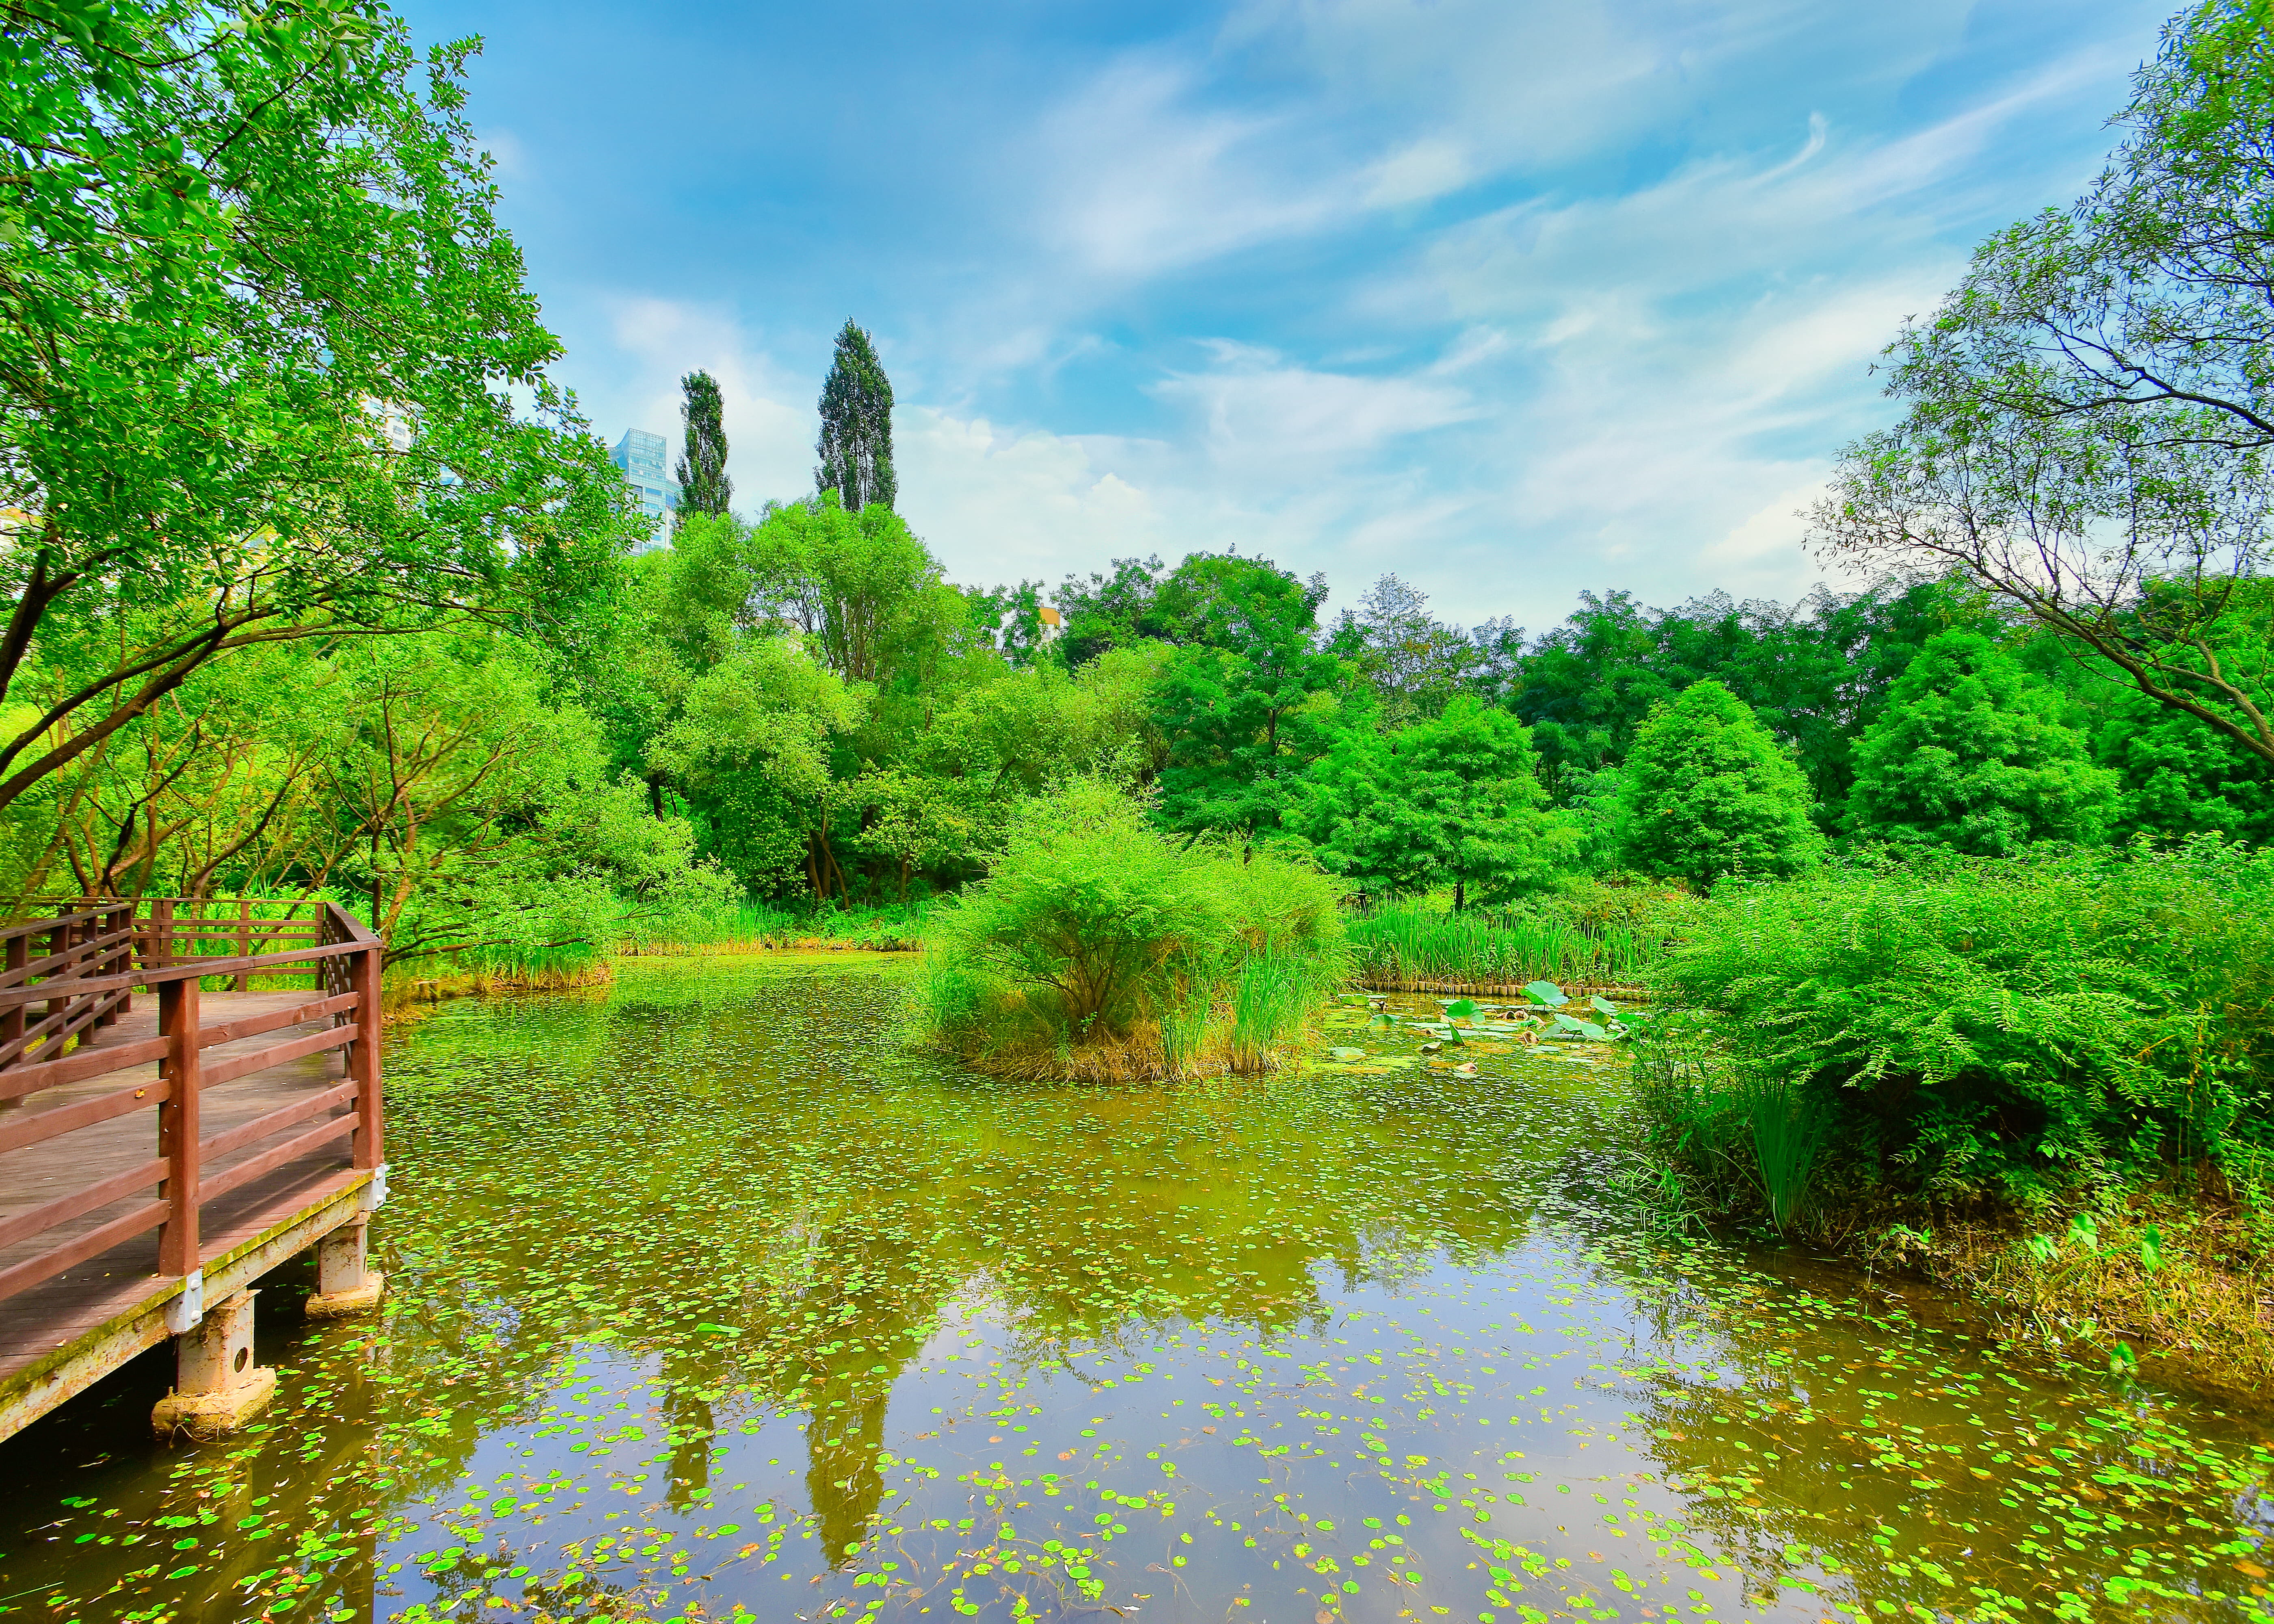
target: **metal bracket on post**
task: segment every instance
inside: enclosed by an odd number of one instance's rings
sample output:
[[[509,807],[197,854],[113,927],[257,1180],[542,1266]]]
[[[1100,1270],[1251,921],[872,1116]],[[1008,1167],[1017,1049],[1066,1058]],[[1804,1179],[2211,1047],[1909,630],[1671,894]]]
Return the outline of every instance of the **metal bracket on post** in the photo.
[[[384,1204],[388,1196],[388,1181],[389,1164],[381,1163],[373,1169],[373,1177],[358,1193],[358,1209],[366,1214],[374,1212]]]
[[[165,1309],[165,1320],[169,1332],[176,1335],[184,1335],[197,1327],[204,1318],[203,1277],[201,1267],[185,1276],[181,1292],[168,1301]]]

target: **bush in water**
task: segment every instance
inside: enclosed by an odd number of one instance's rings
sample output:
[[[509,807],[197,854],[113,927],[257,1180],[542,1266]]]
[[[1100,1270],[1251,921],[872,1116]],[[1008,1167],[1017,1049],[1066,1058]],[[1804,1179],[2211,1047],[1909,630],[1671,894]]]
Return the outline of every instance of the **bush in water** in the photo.
[[[987,878],[932,914],[917,994],[918,1022],[930,1038],[978,1067],[1020,1075],[1115,1079],[1172,1076],[1203,1069],[1267,1070],[1350,970],[1338,910],[1340,883],[1299,861],[1260,850],[1246,861],[1231,846],[1168,839],[1148,823],[1142,808],[1111,787],[1085,782],[1028,803]]]
[[[2232,1157],[2263,1139],[2274,1065],[2274,857],[2202,838],[2176,851],[2049,852],[2007,861],[1939,857],[1846,863],[1787,884],[1728,887],[1651,977],[1681,1011],[1638,1034],[1645,1100],[1691,1161],[1727,1160],[1747,1090],[1788,1090],[1794,1113],[1822,1111],[1829,1133],[1823,1169],[1849,1182],[1941,1198],[1986,1195],[2026,1200],[2077,1183],[2144,1171],[2184,1157]]]

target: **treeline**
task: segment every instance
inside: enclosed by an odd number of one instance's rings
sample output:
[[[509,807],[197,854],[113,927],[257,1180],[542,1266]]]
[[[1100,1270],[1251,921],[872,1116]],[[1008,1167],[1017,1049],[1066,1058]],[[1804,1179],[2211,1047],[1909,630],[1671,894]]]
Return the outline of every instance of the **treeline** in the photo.
[[[1465,630],[1433,618],[1421,594],[1387,576],[1355,607],[1322,624],[1323,586],[1249,557],[1126,561],[1058,590],[1064,635],[1045,636],[1039,590],[959,587],[890,508],[847,512],[832,492],[742,519],[687,514],[669,545],[597,564],[575,600],[535,604],[532,626],[374,622],[240,650],[209,664],[7,810],[14,892],[337,893],[386,929],[402,957],[486,944],[602,939],[632,914],[689,929],[734,894],[801,906],[904,902],[982,876],[1022,801],[1074,779],[1103,780],[1142,797],[1169,832],[1306,851],[1365,896],[1448,891],[1456,906],[1517,904],[1578,875],[1664,876],[1704,889],[1729,876],[1794,874],[1836,846],[1882,842],[2000,856],[2048,839],[2093,845],[2211,831],[2260,840],[2270,813],[2266,771],[2194,718],[2157,703],[1962,583],[1938,580],[1782,605],[1714,598],[1657,610],[1613,592],[1533,638],[1499,620]],[[40,648],[27,674],[34,694],[69,688],[85,670]]]
[[[19,909],[54,894],[335,894],[386,931],[396,959],[538,954],[624,931],[696,933],[734,897],[811,907],[921,900],[985,875],[1022,803],[1078,779],[1128,793],[1173,838],[1306,855],[1365,897],[1443,891],[1456,906],[1520,904],[1586,875],[1718,882],[1800,872],[1833,848],[1894,844],[1995,856],[2037,845],[2267,834],[2274,739],[2263,703],[2269,605],[2248,538],[2258,448],[2219,450],[2207,415],[2243,421],[2260,368],[2247,357],[2156,401],[2043,398],[2048,365],[1984,340],[1954,360],[1948,346],[1984,301],[1901,339],[1912,416],[1844,465],[1818,539],[1894,571],[1872,590],[1781,605],[1710,598],[1660,610],[1611,592],[1547,630],[1447,624],[1394,575],[1329,620],[1326,584],[1234,553],[1121,561],[1057,587],[955,584],[896,513],[888,380],[870,337],[848,321],[820,402],[815,497],[734,515],[718,388],[689,375],[683,508],[662,548],[567,395],[463,109],[463,45],[419,57],[392,18],[237,19],[125,3],[77,24],[8,20],[0,147],[26,200],[0,242],[0,885]],[[2101,459],[2074,425],[2097,410],[2195,446],[2180,462]],[[1997,256],[2069,254],[2079,289],[2107,245],[2067,226],[1990,245],[1978,276],[2027,282]],[[2263,38],[2216,7],[2174,74],[2222,72],[2202,40]],[[2240,102],[2180,113],[2197,149],[2250,124]],[[1994,444],[2003,482],[1952,470]],[[2180,512],[2173,481],[2226,456]],[[2172,364],[2226,365],[2209,337]],[[2143,344],[2189,312],[2167,301]],[[2046,573],[2014,561],[2033,536]]]

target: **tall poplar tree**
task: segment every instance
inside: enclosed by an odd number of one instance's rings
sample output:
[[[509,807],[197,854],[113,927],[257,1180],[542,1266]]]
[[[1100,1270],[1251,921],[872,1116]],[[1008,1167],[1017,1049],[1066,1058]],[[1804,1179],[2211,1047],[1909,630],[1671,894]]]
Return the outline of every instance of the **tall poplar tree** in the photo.
[[[681,488],[679,513],[727,514],[733,486],[724,470],[729,448],[723,429],[723,405],[719,384],[707,372],[698,371],[682,377],[684,452],[674,472]]]
[[[819,401],[821,425],[817,448],[820,462],[816,476],[817,492],[835,491],[847,511],[856,512],[871,502],[891,508],[898,494],[892,461],[891,415],[893,394],[868,335],[849,319],[837,338],[834,358]]]

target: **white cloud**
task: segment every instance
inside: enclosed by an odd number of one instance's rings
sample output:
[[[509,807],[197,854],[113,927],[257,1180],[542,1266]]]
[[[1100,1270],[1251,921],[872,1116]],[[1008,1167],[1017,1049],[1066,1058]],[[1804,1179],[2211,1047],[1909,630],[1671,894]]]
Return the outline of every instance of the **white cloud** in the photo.
[[[1340,470],[1382,450],[1389,442],[1474,417],[1479,410],[1461,390],[1404,376],[1373,377],[1329,372],[1280,363],[1275,357],[1218,342],[1219,367],[1205,372],[1173,373],[1151,387],[1155,395],[1184,410],[1199,430],[1201,444],[1215,464],[1254,475],[1296,480]]]
[[[1781,575],[1788,574],[1791,560],[1797,556],[1807,532],[1806,511],[1824,492],[1825,479],[1821,476],[1782,492],[1700,552],[1700,562],[1721,569],[1753,570],[1767,564]]]
[[[1465,185],[1476,174],[1464,143],[1442,138],[1427,138],[1405,146],[1361,171],[1362,198],[1371,207],[1388,207],[1430,199]]]
[[[1117,282],[1157,274],[1273,237],[1312,229],[1338,211],[1331,193],[1275,169],[1268,139],[1277,125],[1270,117],[1211,109],[1196,102],[1197,76],[1191,69],[1155,59],[1119,62],[1058,104],[1043,120],[1035,147],[1050,174],[1038,226],[1043,240],[1089,274]]]
[[[793,500],[812,489],[814,408],[821,380],[802,379],[782,369],[724,312],[655,297],[625,297],[613,301],[611,334],[626,376],[613,395],[631,415],[621,425],[597,421],[595,427],[612,445],[622,427],[640,427],[662,435],[672,444],[674,460],[681,440],[681,376],[698,370],[710,372],[719,382],[729,452],[727,468],[738,511],[753,512],[768,500]]]
[[[925,406],[896,410],[893,447],[902,496],[898,507],[915,531],[925,538],[954,580],[988,585],[1040,576],[1053,584],[1075,564],[1177,549],[1177,543],[1148,492],[1126,477],[1135,463],[1157,457],[1166,447],[1132,441],[1092,441],[1037,431],[1015,432]]]
[[[1605,0],[1558,8],[1483,0],[1238,0],[1216,34],[1159,40],[1066,70],[1039,111],[1009,114],[981,164],[980,225],[953,255],[914,249],[903,320],[868,317],[892,343],[903,510],[960,579],[992,582],[1097,568],[1111,556],[1237,545],[1305,572],[1325,568],[1345,597],[1395,568],[1459,620],[1506,612],[1544,625],[1584,586],[1628,586],[1659,602],[1713,588],[1791,597],[1814,579],[1795,518],[1842,444],[1886,412],[1867,369],[1903,316],[1931,309],[1982,230],[2070,193],[2139,37],[2070,28],[2008,79],[1949,71],[1972,48],[1968,0],[1859,11],[1786,0]],[[721,305],[656,299],[617,301],[609,329],[636,420],[676,439],[679,372],[706,365],[725,386],[740,502],[805,492],[823,350],[794,370]],[[889,269],[892,233],[870,246]],[[1075,421],[1119,432],[1053,432]]]

